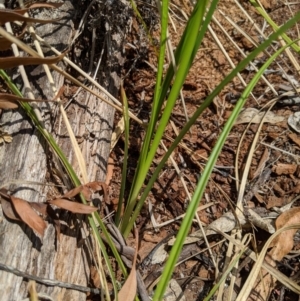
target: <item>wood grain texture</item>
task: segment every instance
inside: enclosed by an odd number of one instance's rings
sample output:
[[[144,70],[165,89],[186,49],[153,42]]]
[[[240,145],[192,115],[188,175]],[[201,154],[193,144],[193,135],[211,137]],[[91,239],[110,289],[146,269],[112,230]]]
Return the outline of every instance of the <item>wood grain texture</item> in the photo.
[[[26,225],[8,220],[0,209],[0,263],[4,264],[33,275],[81,285],[87,285],[89,278],[89,265],[91,261],[91,257],[85,245],[78,247],[78,242],[81,237],[78,221],[72,214],[61,211],[60,218],[63,222],[61,241],[56,246],[55,231],[54,226],[49,221],[42,241]],[[44,183],[53,179],[53,167],[58,168],[58,161],[49,149],[46,143],[21,110],[17,111],[7,111],[2,114],[0,120],[1,128],[13,136],[13,143],[0,146],[0,186],[12,180],[23,180]],[[108,159],[114,112],[112,108],[101,101],[82,92],[67,109],[67,113],[74,131],[87,163],[88,176],[90,181],[105,180],[107,159]],[[71,1],[66,1],[59,10],[46,12],[43,10],[34,16],[48,18],[61,18],[60,22],[36,27],[39,35],[43,36],[48,42],[59,50],[65,49],[71,41],[73,26],[72,20],[78,8],[74,7]],[[117,96],[120,83],[119,73],[123,62],[122,56],[124,35],[123,33],[116,44],[113,36],[110,47],[114,58],[107,62],[109,51],[105,55],[99,75],[99,80],[113,95]],[[39,104],[47,128],[54,136],[74,168],[78,172],[77,163],[66,134],[66,130],[54,105]],[[21,300],[27,296],[27,282],[19,277],[5,271],[0,271],[0,288],[1,300]],[[6,186],[14,196],[33,202],[44,202],[52,188],[48,186],[20,183]],[[40,66],[27,68],[36,97],[53,97],[49,85]],[[50,296],[55,300],[86,300],[86,294],[75,290],[65,289],[37,284],[37,290]],[[65,83],[63,78],[54,72],[53,76],[59,89]]]

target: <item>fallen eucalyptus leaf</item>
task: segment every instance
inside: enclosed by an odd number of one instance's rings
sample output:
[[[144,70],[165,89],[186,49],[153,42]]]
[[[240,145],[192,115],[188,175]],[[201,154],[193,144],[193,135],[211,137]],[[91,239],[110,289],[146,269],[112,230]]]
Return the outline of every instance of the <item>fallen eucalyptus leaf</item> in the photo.
[[[251,120],[251,123],[260,123],[263,117],[264,117],[264,121],[269,123],[274,124],[284,121],[285,118],[283,116],[279,116],[272,112],[273,111],[268,111],[265,116],[265,112],[261,112],[258,110],[254,108],[247,108],[240,113],[235,123],[235,125],[245,123],[249,123]]]
[[[25,223],[32,229],[42,236],[44,235],[44,232],[46,228],[46,224],[44,220],[35,212],[28,202],[22,199],[11,196],[10,195],[10,199],[12,203],[15,210],[24,223]]]
[[[98,209],[95,207],[94,207],[78,203],[64,199],[56,199],[48,201],[48,203],[54,205],[58,207],[69,211],[73,213],[84,214],[89,214],[94,212]]]

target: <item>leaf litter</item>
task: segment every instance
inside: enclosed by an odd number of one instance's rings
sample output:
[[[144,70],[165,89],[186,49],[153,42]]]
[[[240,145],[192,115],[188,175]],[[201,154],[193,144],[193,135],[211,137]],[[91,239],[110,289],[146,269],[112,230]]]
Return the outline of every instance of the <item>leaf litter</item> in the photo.
[[[87,199],[91,199],[92,191],[102,190],[106,189],[105,183],[95,181],[75,188],[66,193],[64,196],[49,200],[44,203],[34,203],[9,195],[7,190],[3,188],[0,191],[0,199],[3,211],[6,217],[10,219],[23,222],[42,238],[47,225],[43,218],[50,217],[54,222],[57,233],[57,237],[59,241],[60,227],[60,223],[57,214],[52,206],[69,211],[70,212],[78,214],[90,214],[96,211],[97,207],[92,206],[79,203],[70,199],[81,193],[85,194]]]

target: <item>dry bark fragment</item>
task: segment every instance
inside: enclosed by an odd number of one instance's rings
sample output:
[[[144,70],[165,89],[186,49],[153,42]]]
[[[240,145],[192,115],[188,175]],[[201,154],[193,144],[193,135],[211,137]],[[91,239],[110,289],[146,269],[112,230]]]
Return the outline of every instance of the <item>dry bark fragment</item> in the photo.
[[[1,209],[0,214],[2,221],[0,227],[1,237],[0,246],[1,250],[0,263],[4,263],[17,269],[37,276],[75,284],[86,285],[88,281],[90,256],[84,247],[77,247],[80,228],[61,227],[60,242],[56,247],[55,240],[56,236],[54,223],[49,223],[45,231],[43,242],[25,225],[15,223],[6,219]],[[2,113],[0,122],[4,130],[13,135],[14,139],[11,144],[4,144],[0,149],[0,185],[11,179],[18,180],[28,180],[44,183],[50,179],[46,176],[53,173],[49,167],[58,164],[42,137],[21,110],[16,112],[9,111]],[[72,125],[76,135],[83,135],[89,127],[87,138],[81,145],[86,160],[89,180],[105,181],[106,167],[110,144],[110,138],[114,114],[114,110],[109,106],[94,98],[87,99],[83,92],[80,101],[70,106],[69,117],[74,121]],[[61,18],[62,22],[58,24],[47,24],[38,27],[38,35],[44,37],[48,43],[62,51],[68,47],[72,36],[72,21],[75,11],[71,1],[64,1],[64,5],[60,9],[49,12],[39,11],[39,18],[45,12],[45,18]],[[100,83],[106,86],[110,93],[117,96],[120,80],[118,76],[122,63],[123,41],[120,37],[119,43],[112,43],[110,54],[118,57],[118,65],[114,59],[103,59],[104,64],[99,77]],[[65,128],[61,126],[62,132],[57,131],[58,127],[59,116],[52,116],[56,105],[42,103],[39,107],[47,128],[56,138],[70,162],[78,173],[77,163],[70,147],[69,140],[65,136]],[[4,271],[0,271],[0,290],[2,300],[20,300],[27,297],[27,283],[22,278]],[[50,187],[25,184],[22,185],[12,185],[8,187],[14,196],[35,203],[44,202]],[[43,69],[39,66],[26,68],[31,76],[30,80],[33,86],[36,97],[52,99],[53,97],[48,80],[45,80]],[[49,295],[55,300],[86,300],[86,294],[72,289],[65,289],[38,284],[37,291]],[[72,224],[73,215],[68,213],[62,213],[59,218],[68,225]],[[64,79],[54,71],[53,75],[58,89],[64,84]],[[119,36],[125,37],[126,24],[119,27]],[[66,180],[67,189],[72,189],[71,185]],[[84,110],[80,105],[83,101],[85,105]],[[110,21],[117,22],[117,16]],[[109,61],[113,66],[107,67]],[[110,41],[115,41],[112,35]],[[122,2],[123,8],[127,5]],[[125,16],[128,11],[124,10]]]

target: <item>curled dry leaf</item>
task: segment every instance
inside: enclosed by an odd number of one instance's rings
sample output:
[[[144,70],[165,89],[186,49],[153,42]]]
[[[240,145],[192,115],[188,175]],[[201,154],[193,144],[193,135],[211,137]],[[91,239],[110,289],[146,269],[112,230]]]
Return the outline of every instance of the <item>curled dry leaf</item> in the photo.
[[[28,202],[22,199],[11,196],[10,197],[11,201],[17,213],[24,223],[25,223],[32,229],[42,236],[44,235],[44,232],[46,228],[46,224],[44,220],[35,212]]]
[[[65,55],[65,52],[58,56],[56,56],[43,58],[33,57],[10,57],[0,58],[0,68],[2,69],[6,69],[16,67],[22,65],[35,65],[46,64],[48,65],[55,64],[62,60]]]
[[[253,225],[258,227],[262,229],[271,234],[275,233],[275,229],[272,223],[273,223],[273,220],[271,219],[263,219],[261,216],[251,209],[248,209],[249,219]]]
[[[294,243],[294,239],[293,241],[294,236],[298,229],[291,229],[286,231],[285,231],[280,234],[275,238],[271,244],[273,247],[269,254],[274,261],[281,261],[285,255],[286,255],[292,250]],[[283,213],[278,217],[275,224],[277,230],[285,226],[289,226],[291,225],[300,223],[300,207],[294,207]]]
[[[95,181],[93,182],[88,183],[84,186],[90,187],[89,188],[96,192],[102,190],[103,192],[104,197],[104,201],[107,205],[108,203],[108,185],[106,183],[99,181]]]
[[[91,201],[91,197],[92,193],[90,189],[85,185],[81,185],[81,186],[76,187],[65,194],[60,198],[72,198],[77,195],[81,193],[82,193],[84,197],[87,201]]]
[[[65,194],[61,197],[63,199],[68,198],[72,198],[80,193],[82,193],[85,199],[89,201],[91,201],[92,193],[95,192],[102,190],[104,195],[104,201],[106,201],[108,197],[107,189],[108,189],[106,184],[103,182],[95,181],[93,182],[87,183],[87,184],[76,187]]]
[[[117,143],[123,132],[124,132],[125,126],[124,118],[121,118],[114,130],[113,134],[112,132],[111,141],[110,152],[111,152]]]
[[[298,135],[295,133],[290,133],[288,136],[291,140],[299,146],[300,146],[300,140],[299,135]]]
[[[83,214],[89,214],[94,212],[98,209],[95,207],[93,207],[86,205],[78,203],[64,199],[54,199],[56,200],[51,200],[47,202],[58,207],[69,211],[74,213]]]

